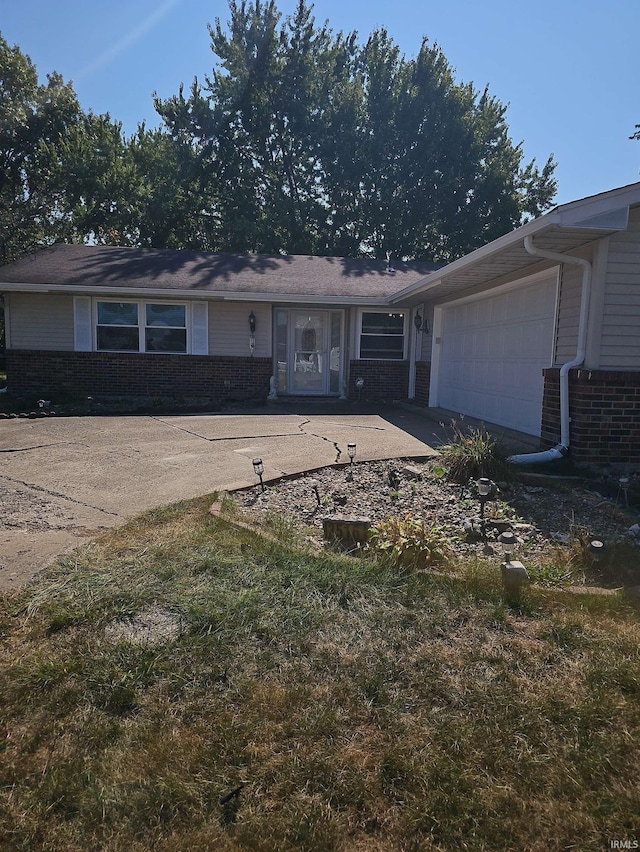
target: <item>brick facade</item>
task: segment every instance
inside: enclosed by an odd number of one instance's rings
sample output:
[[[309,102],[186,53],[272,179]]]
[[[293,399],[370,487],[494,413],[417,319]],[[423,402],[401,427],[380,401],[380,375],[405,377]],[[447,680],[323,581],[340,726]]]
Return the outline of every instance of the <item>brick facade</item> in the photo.
[[[414,402],[419,405],[428,406],[429,402],[430,384],[431,362],[425,361],[417,361],[415,367],[416,367],[415,380],[415,393]]]
[[[352,360],[350,364],[348,397],[355,400],[372,401],[383,400],[387,401],[398,400],[406,400],[408,396],[409,361],[363,360]],[[360,392],[356,387],[356,380],[360,377],[364,379],[364,386]]]
[[[272,368],[272,358],[219,356],[189,356],[161,354],[12,350],[6,351],[8,391],[17,396],[40,396],[55,399],[56,394],[75,395],[160,397],[164,396],[207,397],[216,400],[266,399]]]
[[[607,462],[640,462],[640,372],[604,371],[580,369],[569,372],[569,396],[571,457],[578,462],[602,463]],[[544,370],[544,392],[541,439],[543,446],[555,446],[560,440],[559,368]]]

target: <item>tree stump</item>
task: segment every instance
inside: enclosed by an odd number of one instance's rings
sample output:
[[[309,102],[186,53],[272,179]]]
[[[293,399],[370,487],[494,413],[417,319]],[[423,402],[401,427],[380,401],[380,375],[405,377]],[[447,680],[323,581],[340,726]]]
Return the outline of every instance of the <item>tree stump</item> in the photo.
[[[364,546],[367,542],[371,525],[371,519],[364,517],[347,517],[340,515],[332,515],[323,518],[323,536],[325,540],[348,550],[353,549],[359,546]]]

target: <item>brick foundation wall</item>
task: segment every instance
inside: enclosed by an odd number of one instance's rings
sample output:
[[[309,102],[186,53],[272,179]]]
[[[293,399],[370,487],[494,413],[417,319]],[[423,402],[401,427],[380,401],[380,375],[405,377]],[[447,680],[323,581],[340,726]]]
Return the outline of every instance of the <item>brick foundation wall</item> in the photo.
[[[583,369],[569,371],[569,397],[571,456],[575,461],[596,463],[613,462],[640,462],[640,372],[592,371]],[[544,392],[541,439],[543,446],[555,446],[560,439],[559,368],[544,370]]]
[[[205,396],[214,399],[266,399],[269,389],[269,379],[272,373],[272,362],[270,358],[164,355],[150,354],[19,350],[7,350],[7,385],[9,393],[26,396],[36,395],[54,399],[56,394],[83,395],[147,396],[151,397],[172,396]]]
[[[425,361],[416,361],[415,392],[414,402],[419,405],[428,406],[429,402],[430,382],[431,362]]]
[[[369,401],[384,400],[406,400],[408,396],[409,361],[388,361],[354,360],[350,362],[348,397],[352,399],[360,399]],[[364,379],[364,386],[361,392],[357,390],[355,383],[360,376]]]

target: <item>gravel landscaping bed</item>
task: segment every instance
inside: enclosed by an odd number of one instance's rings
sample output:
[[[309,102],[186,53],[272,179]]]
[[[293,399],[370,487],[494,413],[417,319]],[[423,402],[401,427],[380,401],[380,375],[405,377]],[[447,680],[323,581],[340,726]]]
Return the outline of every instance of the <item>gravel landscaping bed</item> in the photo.
[[[465,488],[447,481],[437,459],[424,462],[398,460],[356,463],[351,471],[346,467],[330,467],[294,479],[282,480],[261,491],[259,486],[235,493],[235,497],[244,512],[257,521],[263,521],[272,513],[278,514],[316,545],[323,547],[323,518],[334,514],[349,518],[366,517],[374,524],[389,516],[402,517],[408,513],[429,525],[436,524],[443,529],[457,555],[501,553],[497,537],[506,527],[512,529],[520,539],[519,554],[529,565],[540,565],[577,540],[600,539],[611,553],[612,548],[623,554],[613,575],[587,577],[609,585],[638,585],[640,581],[640,532],[638,512],[585,486],[581,480],[556,487],[526,484],[519,481],[500,483],[497,499],[486,504],[486,548],[481,536],[479,500],[474,485]]]

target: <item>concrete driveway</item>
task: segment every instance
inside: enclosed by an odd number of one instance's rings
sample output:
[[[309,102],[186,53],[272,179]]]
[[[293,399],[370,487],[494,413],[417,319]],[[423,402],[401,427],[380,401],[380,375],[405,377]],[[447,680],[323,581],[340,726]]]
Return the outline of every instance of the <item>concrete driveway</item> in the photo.
[[[238,414],[218,414],[183,416],[156,416],[17,419],[0,421],[0,488],[3,516],[0,531],[0,591],[19,587],[61,553],[70,550],[97,533],[147,509],[219,490],[245,487],[256,483],[251,460],[260,455],[265,465],[265,481],[345,461],[347,442],[357,443],[356,461],[404,457],[425,457],[436,453],[430,444],[442,440],[441,426],[421,414],[390,406],[376,413],[299,405]]]

